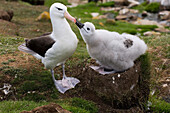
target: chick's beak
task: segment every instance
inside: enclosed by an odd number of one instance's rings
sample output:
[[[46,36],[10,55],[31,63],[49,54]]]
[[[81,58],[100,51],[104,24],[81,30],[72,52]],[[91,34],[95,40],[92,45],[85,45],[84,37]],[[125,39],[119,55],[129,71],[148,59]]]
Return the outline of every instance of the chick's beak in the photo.
[[[66,18],[70,20],[75,23],[76,23],[76,19],[70,15],[67,11],[65,11],[64,16]]]
[[[80,22],[79,22],[77,19],[75,24],[81,29],[82,27],[83,29],[84,24]]]

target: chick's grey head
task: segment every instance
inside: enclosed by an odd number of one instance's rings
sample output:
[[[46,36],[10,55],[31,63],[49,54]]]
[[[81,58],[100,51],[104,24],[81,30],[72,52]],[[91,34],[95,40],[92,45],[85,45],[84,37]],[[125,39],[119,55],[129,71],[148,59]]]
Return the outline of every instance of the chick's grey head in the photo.
[[[88,22],[85,22],[84,25],[80,30],[81,35],[87,38],[89,38],[93,35],[95,31],[95,27],[92,23]]]
[[[76,19],[70,15],[67,11],[67,7],[64,5],[60,3],[55,3],[51,5],[50,10],[50,15],[51,19],[54,18],[64,18],[64,17],[74,22],[76,21]]]

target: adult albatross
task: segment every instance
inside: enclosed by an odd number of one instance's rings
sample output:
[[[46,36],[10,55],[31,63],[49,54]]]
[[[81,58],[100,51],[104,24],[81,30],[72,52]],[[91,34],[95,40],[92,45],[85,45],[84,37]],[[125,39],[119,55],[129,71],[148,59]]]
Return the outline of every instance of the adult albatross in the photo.
[[[76,19],[70,15],[67,11],[67,7],[64,5],[60,3],[54,3],[50,8],[50,15],[51,19],[52,27],[53,30],[51,34],[45,35],[31,39],[26,39],[24,44],[21,45],[17,48],[21,51],[28,53],[41,60],[44,65],[46,69],[50,69],[54,83],[59,92],[63,93],[69,89],[74,88],[77,83],[81,82],[77,79],[72,77],[67,77],[65,74],[65,66],[64,64],[67,59],[73,54],[77,47],[78,40],[75,34],[72,30],[69,24],[65,18],[66,18],[74,22],[75,24],[76,20]],[[62,65],[63,72],[63,76],[62,80],[56,80],[54,76],[54,67],[61,65]]]

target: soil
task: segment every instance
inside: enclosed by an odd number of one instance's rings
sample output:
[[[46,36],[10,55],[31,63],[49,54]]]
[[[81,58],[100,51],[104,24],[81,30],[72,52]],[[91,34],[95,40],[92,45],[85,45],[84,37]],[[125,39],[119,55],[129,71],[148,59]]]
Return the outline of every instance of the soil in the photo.
[[[51,104],[38,107],[30,111],[24,111],[20,113],[72,113],[68,111],[62,108],[62,107],[55,103],[51,103]]]
[[[67,91],[63,96],[62,94],[62,98],[73,97],[80,97],[94,102],[97,103],[98,108],[100,113],[104,113],[123,112],[127,112],[131,113],[142,112],[143,107],[142,103],[144,103],[147,101],[149,93],[149,81],[144,79],[144,78],[141,73],[141,67],[140,69],[141,64],[140,61],[136,61],[135,66],[127,71],[123,73],[119,73],[107,75],[101,75],[96,72],[90,68],[89,69],[89,65],[96,65],[92,59],[92,62],[89,64],[86,62],[74,68],[72,68],[72,72],[67,72],[68,77],[70,75],[74,76],[80,80],[81,82],[77,85],[75,89]],[[113,76],[114,78],[114,84],[113,81]]]

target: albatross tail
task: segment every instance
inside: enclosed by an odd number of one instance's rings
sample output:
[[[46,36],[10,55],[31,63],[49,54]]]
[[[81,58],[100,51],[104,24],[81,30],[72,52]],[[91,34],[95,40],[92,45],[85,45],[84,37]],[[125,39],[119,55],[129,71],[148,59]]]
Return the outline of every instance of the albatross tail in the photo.
[[[19,50],[23,52],[25,52],[32,55],[33,56],[38,59],[42,59],[42,56],[41,56],[33,51],[27,47],[26,48],[26,44],[24,43],[18,47]]]

